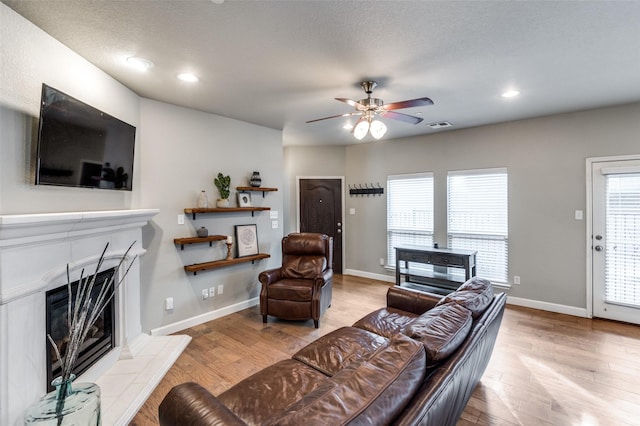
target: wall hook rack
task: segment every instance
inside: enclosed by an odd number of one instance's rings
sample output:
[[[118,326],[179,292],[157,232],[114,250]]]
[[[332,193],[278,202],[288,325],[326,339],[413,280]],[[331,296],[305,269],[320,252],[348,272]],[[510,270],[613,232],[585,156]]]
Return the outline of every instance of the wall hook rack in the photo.
[[[363,195],[361,196],[381,195],[384,193],[384,189],[378,182],[375,186],[373,183],[369,184],[364,183],[364,188],[362,184],[354,184],[353,187],[349,183],[349,192],[350,196],[354,196]]]

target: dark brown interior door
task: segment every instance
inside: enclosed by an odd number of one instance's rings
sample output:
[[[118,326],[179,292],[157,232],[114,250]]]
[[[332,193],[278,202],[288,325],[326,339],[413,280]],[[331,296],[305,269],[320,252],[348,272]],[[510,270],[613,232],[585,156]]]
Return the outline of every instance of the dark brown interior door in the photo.
[[[300,179],[300,231],[322,233],[333,237],[334,250],[333,259],[333,273],[342,274],[342,207],[341,202],[342,196],[341,179]]]

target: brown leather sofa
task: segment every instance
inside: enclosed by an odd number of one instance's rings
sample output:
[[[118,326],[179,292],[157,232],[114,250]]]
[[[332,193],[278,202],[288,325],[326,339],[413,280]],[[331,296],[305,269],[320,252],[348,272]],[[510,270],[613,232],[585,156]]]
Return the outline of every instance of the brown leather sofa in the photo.
[[[319,328],[319,320],[331,304],[332,296],[332,281],[333,239],[325,234],[313,233],[292,233],[282,238],[282,267],[261,272],[258,278],[262,285],[260,296],[260,310],[265,324],[269,315],[288,320],[302,320],[313,319],[315,328]]]
[[[388,425],[455,425],[489,362],[504,311],[506,296],[502,293],[494,296],[490,282],[473,277],[456,291],[445,297],[398,287],[391,287],[387,294],[387,307],[374,311],[351,326],[338,329],[316,340],[287,359],[266,368],[245,379],[216,397],[196,383],[185,383],[172,388],[159,407],[160,425]]]

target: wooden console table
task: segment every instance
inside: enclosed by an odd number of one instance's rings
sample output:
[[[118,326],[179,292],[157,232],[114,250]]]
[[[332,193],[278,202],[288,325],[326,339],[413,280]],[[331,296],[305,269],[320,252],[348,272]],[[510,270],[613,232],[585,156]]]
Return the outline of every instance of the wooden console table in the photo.
[[[401,279],[403,275],[405,285],[418,284],[448,291],[454,290],[467,280],[476,275],[476,257],[477,251],[465,250],[458,250],[443,248],[432,248],[424,246],[404,245],[395,247],[396,253],[396,285],[402,285]],[[433,273],[417,268],[417,264],[426,264],[441,267],[464,269],[465,275],[464,281],[460,281],[460,277],[446,272],[439,272],[435,267]]]

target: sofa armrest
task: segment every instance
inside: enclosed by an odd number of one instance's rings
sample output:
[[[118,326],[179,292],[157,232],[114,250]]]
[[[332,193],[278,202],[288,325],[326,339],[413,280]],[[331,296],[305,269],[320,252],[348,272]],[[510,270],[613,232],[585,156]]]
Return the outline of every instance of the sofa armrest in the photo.
[[[282,279],[282,268],[274,268],[276,269],[267,270],[260,273],[258,279],[263,285],[267,285],[278,281]]]
[[[212,426],[216,425],[243,426],[247,424],[227,408],[227,407],[208,391],[196,383],[190,382],[173,387],[169,393],[164,398],[159,407],[159,424],[162,426],[192,426],[205,425]]]
[[[443,296],[435,294],[396,286],[389,287],[387,294],[387,307],[390,307],[419,315],[433,308]]]

